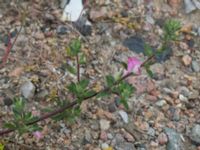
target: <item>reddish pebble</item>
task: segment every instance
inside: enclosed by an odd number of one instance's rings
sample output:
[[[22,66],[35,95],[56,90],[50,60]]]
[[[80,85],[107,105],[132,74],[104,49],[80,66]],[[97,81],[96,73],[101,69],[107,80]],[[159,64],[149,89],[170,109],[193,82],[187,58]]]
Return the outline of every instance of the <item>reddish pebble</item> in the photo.
[[[162,133],[159,134],[158,139],[159,144],[163,145],[167,143],[168,142],[168,138],[166,134],[162,132]]]
[[[104,141],[108,140],[107,139],[107,133],[105,131],[101,131],[100,135],[100,139]]]

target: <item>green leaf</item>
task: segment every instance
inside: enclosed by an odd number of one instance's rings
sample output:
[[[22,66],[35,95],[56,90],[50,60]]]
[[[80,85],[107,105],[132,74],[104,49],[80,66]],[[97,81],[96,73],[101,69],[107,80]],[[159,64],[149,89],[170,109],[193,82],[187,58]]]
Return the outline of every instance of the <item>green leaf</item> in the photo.
[[[81,52],[79,59],[79,64],[85,64],[86,62],[86,58],[84,54],[82,53]]]
[[[95,91],[91,90],[92,91],[87,91],[84,93],[84,97],[90,97],[96,93]]]
[[[89,84],[89,80],[88,79],[84,79],[80,81],[79,84],[82,89],[85,89]]]
[[[71,74],[76,75],[77,71],[75,67],[74,67],[69,64],[68,65],[67,63],[66,68]]]
[[[98,98],[102,97],[106,97],[110,95],[111,94],[107,91],[102,91],[104,92],[100,92],[96,97]]]
[[[16,125],[12,123],[5,123],[4,126],[5,128],[12,129],[16,129]]]
[[[149,77],[153,78],[153,73],[150,68],[150,66],[151,65],[147,64],[143,67],[145,67],[146,71],[149,76]]]
[[[80,51],[81,47],[81,43],[79,39],[76,39],[72,41],[69,46],[70,50],[70,56],[74,56],[78,55],[78,54]]]
[[[146,56],[152,56],[153,54],[153,50],[150,45],[146,44],[145,44],[144,48],[144,52]]]
[[[77,92],[77,88],[75,83],[73,82],[67,87],[70,92],[74,94],[79,94]]]
[[[108,87],[114,86],[113,85],[115,82],[115,80],[113,76],[109,75],[107,75],[106,78],[106,82]]]
[[[123,105],[128,111],[129,107],[127,101],[125,98],[120,98],[120,103],[123,104]]]

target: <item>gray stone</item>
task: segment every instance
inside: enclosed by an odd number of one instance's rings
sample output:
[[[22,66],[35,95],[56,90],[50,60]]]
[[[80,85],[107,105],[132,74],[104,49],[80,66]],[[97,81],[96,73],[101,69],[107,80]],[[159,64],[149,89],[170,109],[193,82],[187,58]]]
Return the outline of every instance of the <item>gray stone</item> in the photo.
[[[108,130],[110,127],[110,121],[103,119],[101,119],[100,122],[100,129],[103,130]]]
[[[57,27],[56,33],[57,31],[57,34],[63,35],[64,34],[69,33],[69,31],[67,27],[60,25]]]
[[[155,105],[161,107],[165,105],[166,104],[168,103],[164,100],[160,100],[154,104],[157,104]]]
[[[195,124],[192,129],[190,135],[190,139],[195,143],[199,145],[200,143],[200,125],[199,124]]]
[[[178,133],[173,129],[169,128],[165,128],[164,130],[165,132],[168,137],[168,142],[166,148],[168,150],[184,150],[184,146],[182,142],[181,135]]]
[[[188,88],[184,86],[182,86],[178,88],[178,92],[185,97],[188,97],[190,94],[190,92]]]
[[[68,1],[69,0],[61,0],[60,6],[63,10],[66,5]]]
[[[107,134],[108,139],[111,139],[109,140],[113,139],[113,135],[110,133]]]
[[[196,8],[194,4],[191,0],[184,0],[185,8],[186,13],[190,13],[195,10],[196,10]]]
[[[84,137],[83,142],[84,146],[86,144],[92,143],[92,137],[89,131],[86,131]]]
[[[121,110],[120,109],[119,113],[122,119],[125,123],[129,123],[128,122],[129,118],[128,120],[128,115],[125,111]]]
[[[38,98],[42,98],[46,97],[49,93],[48,90],[44,89],[45,90],[41,90],[41,91],[37,93],[36,97]]]
[[[192,0],[194,4],[196,7],[196,8],[200,9],[200,1],[198,0]]]
[[[120,143],[119,145],[115,146],[115,149],[118,150],[136,150],[136,149],[133,143],[123,142],[125,143]]]
[[[106,149],[110,146],[106,143],[102,143],[101,146],[102,149]]]
[[[192,90],[190,96],[189,94],[189,99],[195,99],[199,98],[199,91],[197,90]]]
[[[196,61],[192,61],[192,68],[194,72],[199,72],[200,71],[200,67],[198,62]]]
[[[155,128],[152,128],[150,127],[147,132],[147,134],[153,137],[154,135],[155,137],[155,133],[156,133],[154,129]]]
[[[20,88],[20,90],[21,94],[25,97],[23,98],[29,99],[33,98],[35,93],[36,88],[35,87],[33,83],[29,81],[27,81],[24,83],[23,84]]]
[[[197,31],[199,36],[200,36],[200,28],[199,26]]]

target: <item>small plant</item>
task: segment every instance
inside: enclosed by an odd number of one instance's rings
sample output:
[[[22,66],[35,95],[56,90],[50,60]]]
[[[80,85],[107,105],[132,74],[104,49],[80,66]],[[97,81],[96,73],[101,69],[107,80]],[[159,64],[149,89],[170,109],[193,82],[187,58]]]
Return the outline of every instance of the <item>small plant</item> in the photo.
[[[128,59],[128,63],[121,63],[124,67],[124,72],[118,75],[118,77],[114,77],[111,75],[107,75],[105,81],[105,86],[102,90],[97,92],[92,90],[90,84],[89,79],[80,77],[80,66],[86,63],[86,58],[84,54],[81,50],[81,42],[77,39],[72,41],[66,51],[68,57],[75,61],[75,66],[71,63],[67,62],[65,66],[68,72],[76,76],[77,80],[76,82],[72,82],[67,86],[68,92],[72,94],[75,100],[69,103],[69,100],[63,100],[57,99],[56,104],[57,109],[51,109],[47,108],[47,113],[39,117],[33,116],[31,112],[25,112],[25,101],[21,98],[16,99],[13,105],[13,120],[5,123],[4,127],[10,130],[1,131],[0,136],[16,130],[18,131],[20,135],[26,132],[33,132],[36,137],[40,138],[42,137],[41,132],[38,131],[42,129],[36,123],[48,118],[51,118],[56,121],[61,120],[66,120],[73,123],[78,116],[80,115],[81,111],[80,106],[83,101],[96,97],[101,97],[108,96],[114,94],[118,96],[121,104],[123,104],[126,109],[128,109],[128,99],[134,94],[135,88],[134,86],[126,82],[125,79],[133,75],[141,75],[141,67],[145,68],[151,78],[153,74],[149,67],[155,62],[152,59],[158,54],[164,52],[166,45],[173,41],[179,39],[177,34],[180,27],[180,23],[176,21],[170,20],[165,23],[164,29],[164,34],[162,40],[162,47],[156,51],[155,51],[148,45],[145,46],[145,53],[148,57],[146,61],[142,62],[136,57],[131,57]]]
[[[25,109],[25,103],[24,99],[20,98],[16,98],[15,97],[13,106],[12,110],[14,115],[13,118],[13,120],[8,122],[4,124],[4,127],[8,128],[12,130],[17,130],[21,136],[24,133],[29,132],[33,132],[41,129],[37,124],[31,125],[29,125],[29,123],[39,118],[33,116],[31,112],[26,112]]]

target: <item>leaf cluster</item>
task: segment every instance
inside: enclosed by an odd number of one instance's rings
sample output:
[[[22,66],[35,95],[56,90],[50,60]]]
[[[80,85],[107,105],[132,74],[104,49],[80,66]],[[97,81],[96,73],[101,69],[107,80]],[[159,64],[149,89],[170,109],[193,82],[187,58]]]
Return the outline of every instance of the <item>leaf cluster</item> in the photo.
[[[32,122],[39,118],[34,116],[33,116],[31,112],[26,112],[25,109],[25,100],[21,98],[16,98],[15,97],[14,102],[12,109],[14,115],[13,120],[8,123],[8,122],[4,124],[4,127],[14,130],[16,130],[18,131],[20,135],[26,132],[31,132],[39,130],[41,130],[41,129],[37,124],[31,125],[27,125],[31,122]]]

